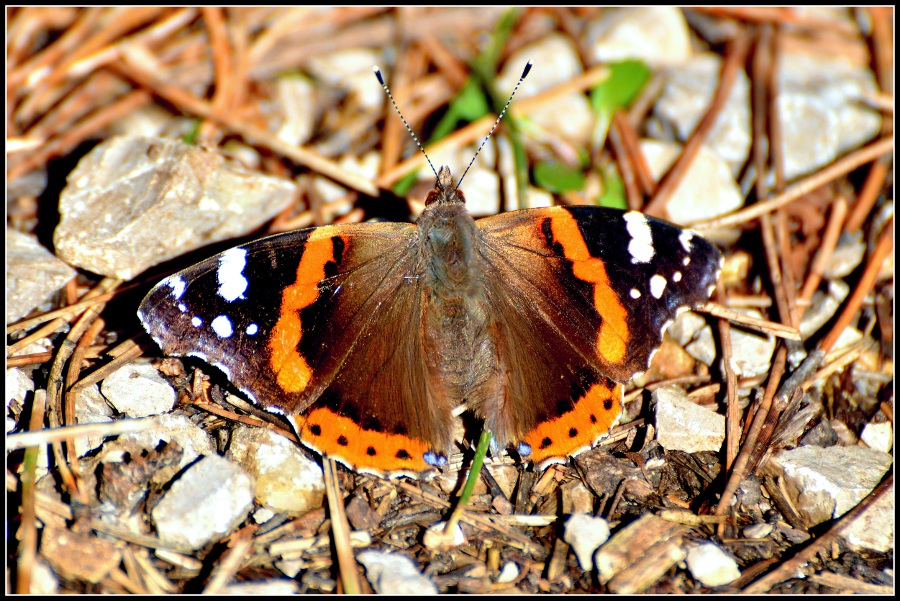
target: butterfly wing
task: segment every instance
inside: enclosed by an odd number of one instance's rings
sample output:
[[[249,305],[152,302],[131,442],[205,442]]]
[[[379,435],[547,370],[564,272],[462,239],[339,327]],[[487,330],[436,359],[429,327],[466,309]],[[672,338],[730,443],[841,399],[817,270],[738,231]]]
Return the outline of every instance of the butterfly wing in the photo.
[[[712,292],[720,267],[721,255],[711,244],[688,230],[636,213],[596,207],[556,207],[507,213],[479,220],[487,272],[488,296],[500,375],[491,393],[480,391],[471,404],[503,442],[520,441],[529,445],[536,461],[575,453],[607,433],[621,413],[622,384],[644,370],[661,343],[664,330],[680,311],[704,303]]]
[[[138,314],[146,330],[169,355],[196,356],[222,369],[236,387],[267,409],[291,416],[304,443],[360,469],[378,472],[415,472],[428,467],[422,456],[435,447],[449,444],[447,432],[451,408],[422,403],[428,396],[421,337],[416,320],[421,299],[414,225],[384,223],[328,226],[277,235],[236,247],[167,278],[147,294]]]

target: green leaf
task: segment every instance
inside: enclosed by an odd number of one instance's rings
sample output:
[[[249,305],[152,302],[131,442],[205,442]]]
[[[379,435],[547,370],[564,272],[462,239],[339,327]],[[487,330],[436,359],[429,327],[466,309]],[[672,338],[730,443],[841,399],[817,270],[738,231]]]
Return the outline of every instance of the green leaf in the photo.
[[[470,68],[481,80],[490,86],[495,78],[500,58],[518,20],[520,12],[518,8],[514,7],[507,10],[498,21],[493,34],[489,41],[472,61]]]
[[[192,122],[191,127],[186,131],[182,137],[182,141],[186,144],[193,146],[197,144],[198,136],[199,138],[200,128],[202,124],[202,120],[198,119],[194,119]]]
[[[462,88],[451,102],[446,113],[436,127],[430,138],[430,142],[435,142],[445,137],[457,129],[458,123],[462,121],[470,122],[480,118],[489,112],[489,103],[483,88],[477,79],[470,77]]]
[[[533,172],[533,176],[536,184],[540,187],[553,192],[558,193],[575,190],[581,190],[584,186],[585,178],[580,168],[576,167],[572,167],[555,161],[541,161],[534,165]]]
[[[461,122],[471,123],[494,111],[501,110],[506,100],[505,96],[499,100],[495,97],[493,87],[499,61],[507,42],[518,20],[520,10],[512,8],[505,12],[497,24],[490,40],[470,64],[470,75],[466,82],[449,104],[448,108],[428,139],[427,144],[436,142],[457,130]],[[528,181],[527,164],[524,147],[518,139],[515,123],[511,116],[507,115],[506,122],[516,161],[516,172],[520,197],[519,203],[524,205],[524,193]],[[393,186],[395,193],[401,194],[408,189],[404,179]]]
[[[393,185],[392,190],[393,193],[401,197],[405,197],[418,180],[418,171],[414,170],[399,180]]]
[[[600,148],[604,145],[609,126],[616,111],[628,107],[638,95],[651,76],[651,71],[644,63],[634,60],[627,60],[622,62],[609,64],[610,76],[591,90],[591,104],[598,116],[593,138],[595,148]]]
[[[604,186],[604,191],[601,196],[597,199],[597,204],[600,206],[623,209],[627,209],[628,207],[624,183],[614,165],[609,165],[602,174]]]
[[[456,130],[460,122],[472,122],[488,114],[491,110],[492,103],[488,95],[492,89],[498,62],[506,43],[517,21],[519,11],[514,8],[506,11],[498,23],[489,43],[470,65],[471,74],[464,85],[450,103],[447,111],[438,124],[429,140],[430,143],[436,142]]]
[[[610,76],[591,90],[591,100],[593,108],[599,112],[613,112],[618,109],[628,107],[638,95],[651,76],[651,70],[643,63],[636,60],[628,60],[608,65],[611,71]]]

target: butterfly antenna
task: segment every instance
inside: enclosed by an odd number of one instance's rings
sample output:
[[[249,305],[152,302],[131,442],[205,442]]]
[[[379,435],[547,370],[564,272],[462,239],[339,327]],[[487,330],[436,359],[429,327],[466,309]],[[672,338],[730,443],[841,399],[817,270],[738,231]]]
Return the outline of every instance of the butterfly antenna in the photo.
[[[493,126],[479,147],[457,184],[457,188],[460,186],[465,176],[480,152],[497,127],[507,111],[515,94],[533,66],[533,60],[529,60],[526,65],[518,81],[508,99],[503,109],[499,115]]]
[[[383,77],[383,75],[378,66],[374,66],[373,69],[375,75],[382,86],[407,130],[416,143],[418,147],[422,152],[435,175],[438,182],[438,187],[440,184],[438,174],[418,138],[406,121],[394,99]]]

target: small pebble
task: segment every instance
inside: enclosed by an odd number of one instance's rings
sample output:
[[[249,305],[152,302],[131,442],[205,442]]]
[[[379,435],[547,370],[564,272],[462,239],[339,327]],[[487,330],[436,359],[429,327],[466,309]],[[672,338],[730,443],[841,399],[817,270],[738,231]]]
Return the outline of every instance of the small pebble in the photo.
[[[421,574],[411,559],[399,553],[392,553],[371,550],[358,553],[357,560],[366,568],[366,577],[378,594],[391,595],[435,595],[438,591],[434,583]]]
[[[587,572],[593,570],[593,553],[610,538],[610,529],[608,523],[605,519],[582,513],[577,513],[570,516],[566,523],[563,538],[573,549],[583,570]]]
[[[692,575],[706,587],[715,587],[725,585],[739,578],[741,574],[736,562],[733,558],[716,545],[711,543],[706,543],[694,547],[688,550],[686,561]]]

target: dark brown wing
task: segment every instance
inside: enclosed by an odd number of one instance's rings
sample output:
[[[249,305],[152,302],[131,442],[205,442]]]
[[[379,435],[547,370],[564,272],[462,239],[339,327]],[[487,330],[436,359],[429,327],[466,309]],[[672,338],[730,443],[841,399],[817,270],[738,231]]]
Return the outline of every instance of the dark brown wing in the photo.
[[[381,473],[422,471],[449,443],[450,408],[424,402],[429,398],[419,329],[421,296],[414,225],[386,223],[330,226],[277,235],[237,247],[165,279],[142,302],[138,317],[167,354],[197,356],[222,369],[236,386],[266,408],[294,417],[303,443],[358,468]]]
[[[608,432],[621,412],[622,384],[646,369],[653,354],[659,348],[665,328],[680,311],[706,302],[717,279],[721,256],[710,243],[684,229],[638,214],[596,207],[557,207],[507,213],[477,221],[483,235],[490,308],[500,372],[493,391],[481,391],[470,403],[503,442],[523,441],[531,446],[536,460],[575,453]]]

